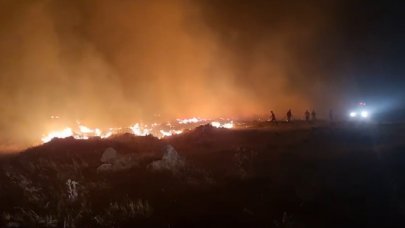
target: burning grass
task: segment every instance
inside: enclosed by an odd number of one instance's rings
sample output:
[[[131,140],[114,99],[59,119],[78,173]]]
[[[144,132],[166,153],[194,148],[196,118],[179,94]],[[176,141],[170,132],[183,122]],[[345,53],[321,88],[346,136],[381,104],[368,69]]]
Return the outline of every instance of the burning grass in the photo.
[[[159,123],[146,124],[136,123],[128,127],[122,128],[123,127],[110,128],[102,130],[99,128],[91,128],[77,122],[76,128],[68,127],[58,130],[53,130],[47,133],[42,136],[41,141],[44,143],[51,141],[54,138],[65,138],[72,137],[76,139],[88,139],[94,137],[104,138],[108,138],[113,135],[125,133],[129,133],[133,134],[137,136],[144,136],[151,135],[155,136],[159,138],[167,137],[180,134],[185,131],[190,130],[196,127],[203,125],[209,124],[217,128],[227,128],[229,129],[234,127],[233,121],[227,121],[219,120],[211,121],[194,117],[193,118],[183,119],[177,119],[176,122]]]

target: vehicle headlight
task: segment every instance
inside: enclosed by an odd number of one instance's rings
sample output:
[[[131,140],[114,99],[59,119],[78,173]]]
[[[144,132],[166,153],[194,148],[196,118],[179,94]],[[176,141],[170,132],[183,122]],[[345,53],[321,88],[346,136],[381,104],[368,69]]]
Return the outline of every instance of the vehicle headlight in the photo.
[[[357,113],[355,112],[350,112],[350,117],[356,117],[357,115]]]
[[[366,118],[370,115],[369,114],[367,111],[362,111],[361,113],[361,117]]]

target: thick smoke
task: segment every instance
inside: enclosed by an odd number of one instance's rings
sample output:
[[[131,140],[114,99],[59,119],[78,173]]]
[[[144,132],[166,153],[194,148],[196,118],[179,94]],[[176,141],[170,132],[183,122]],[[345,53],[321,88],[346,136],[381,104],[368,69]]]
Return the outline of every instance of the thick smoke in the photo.
[[[324,43],[318,46],[324,33],[330,31],[330,23],[333,17],[330,10],[334,5],[311,4],[297,1],[290,4],[268,1],[258,1],[176,0],[122,0],[118,1],[106,0],[49,0],[37,1],[0,0],[0,100],[1,106],[0,135],[5,143],[22,142],[32,142],[53,126],[49,119],[51,115],[61,116],[62,125],[69,125],[77,120],[96,127],[126,126],[133,122],[154,120],[158,117],[162,120],[188,116],[215,117],[243,117],[276,109],[281,115],[290,107],[301,114],[305,109],[316,107],[314,103],[329,100],[329,95],[317,100],[325,91],[334,91],[323,82],[331,80],[328,76],[325,80],[325,69],[319,69]]]

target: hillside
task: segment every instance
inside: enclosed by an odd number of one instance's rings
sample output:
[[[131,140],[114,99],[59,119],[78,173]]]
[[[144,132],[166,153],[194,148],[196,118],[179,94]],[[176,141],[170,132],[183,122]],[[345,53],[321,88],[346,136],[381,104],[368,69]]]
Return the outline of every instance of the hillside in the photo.
[[[219,129],[208,126],[202,126],[179,135],[166,138],[160,140],[151,136],[139,137],[128,134],[115,136],[105,139],[76,140],[72,138],[55,139],[48,143],[28,149],[20,153],[0,157],[0,227],[133,227],[137,226],[160,227],[380,227],[403,227],[405,212],[405,144],[403,140],[405,133],[403,125],[352,125],[348,124],[307,126],[283,125],[275,127],[264,124],[253,124],[244,129]]]

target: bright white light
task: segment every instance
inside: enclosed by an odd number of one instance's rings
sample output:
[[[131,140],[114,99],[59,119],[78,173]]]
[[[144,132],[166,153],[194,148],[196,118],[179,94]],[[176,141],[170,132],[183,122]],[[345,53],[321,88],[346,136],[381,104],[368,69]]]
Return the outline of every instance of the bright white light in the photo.
[[[351,112],[350,115],[350,117],[356,117],[357,115],[357,113],[355,112]]]
[[[361,115],[363,118],[367,118],[369,114],[368,113],[367,111],[363,111],[362,110]]]

